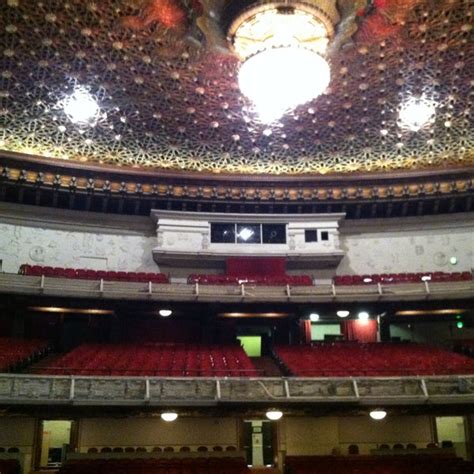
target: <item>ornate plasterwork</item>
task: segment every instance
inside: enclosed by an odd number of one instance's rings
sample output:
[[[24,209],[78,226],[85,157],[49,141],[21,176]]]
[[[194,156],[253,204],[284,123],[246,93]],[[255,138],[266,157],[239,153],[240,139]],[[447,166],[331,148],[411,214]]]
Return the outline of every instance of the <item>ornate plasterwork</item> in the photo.
[[[118,0],[95,2],[46,0],[33,6],[27,0],[5,0],[0,11],[1,50],[0,55],[0,149],[65,160],[137,168],[147,171],[178,170],[219,174],[316,175],[403,171],[417,169],[439,170],[454,166],[474,165],[473,136],[469,123],[472,83],[472,13],[467,0],[412,1],[411,7],[389,17],[392,28],[388,37],[369,25],[377,23],[377,12],[363,12],[355,20],[355,34],[347,38],[331,56],[333,80],[327,93],[312,103],[298,109],[271,127],[261,124],[236,86],[237,59],[216,40],[212,42],[202,29],[192,30],[199,8],[190,4],[186,22],[190,32],[162,25],[157,20],[133,29],[123,23],[125,18],[139,14],[145,2]],[[86,88],[99,102],[104,114],[93,127],[76,126],[69,121],[60,107],[61,101],[78,85]],[[432,125],[415,133],[404,130],[397,124],[398,109],[409,96],[424,94],[438,103],[436,120]]]

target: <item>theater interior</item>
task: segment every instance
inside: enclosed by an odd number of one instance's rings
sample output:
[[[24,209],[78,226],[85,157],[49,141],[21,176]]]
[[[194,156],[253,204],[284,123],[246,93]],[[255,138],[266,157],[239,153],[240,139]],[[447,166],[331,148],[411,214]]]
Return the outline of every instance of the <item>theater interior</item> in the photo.
[[[466,0],[0,0],[0,474],[416,474],[472,474],[474,470],[474,208],[473,204],[474,136],[471,119],[474,78],[473,4]]]

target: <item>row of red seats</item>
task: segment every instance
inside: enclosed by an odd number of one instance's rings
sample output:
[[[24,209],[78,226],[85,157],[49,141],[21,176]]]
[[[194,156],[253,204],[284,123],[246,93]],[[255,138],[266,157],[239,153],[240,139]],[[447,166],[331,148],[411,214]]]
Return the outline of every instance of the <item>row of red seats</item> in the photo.
[[[60,469],[59,474],[173,474],[242,474],[250,472],[243,458],[233,457],[223,457],[221,458],[185,458],[181,459],[177,458],[173,459],[157,458],[131,459],[96,459],[72,460],[68,462]]]
[[[336,342],[316,344],[312,346],[280,346],[275,348],[276,355],[292,374],[298,376],[323,377],[372,376],[440,375],[465,374],[474,374],[474,360],[470,358],[435,347],[412,343],[370,343]]]
[[[214,274],[192,274],[188,276],[188,283],[193,284],[197,283],[201,284],[218,285],[227,285],[250,284],[272,286],[283,286],[287,285],[294,286],[311,286],[313,283],[311,277],[307,275],[280,275],[276,276],[260,275],[254,275],[246,277]]]
[[[169,279],[167,275],[160,273],[135,272],[115,271],[108,271],[84,269],[78,269],[55,267],[23,264],[20,267],[19,273],[24,275],[53,277],[60,278],[82,279],[91,280],[100,280],[138,282],[169,283]]]
[[[460,458],[445,456],[417,455],[351,456],[287,456],[286,463],[288,474],[333,474],[337,473],[352,474],[471,474],[474,470],[474,463],[465,461]]]
[[[0,459],[0,473],[3,474],[20,474],[20,465],[18,460],[14,459]]]
[[[27,340],[4,337],[0,337],[0,371],[4,372],[18,365],[29,361],[33,358],[42,354],[47,350],[47,343],[39,340]]]
[[[339,285],[371,285],[379,283],[385,284],[416,283],[425,281],[432,282],[445,282],[468,281],[473,279],[472,272],[466,271],[464,272],[454,272],[450,273],[446,272],[433,272],[411,273],[396,273],[356,275],[339,275],[334,277],[334,284]]]
[[[85,344],[80,346],[56,360],[53,366],[42,369],[42,373],[50,375],[151,376],[184,376],[223,377],[253,376],[258,375],[251,361],[240,346],[222,346],[191,344],[171,344],[148,344],[144,345],[122,344],[109,345]]]

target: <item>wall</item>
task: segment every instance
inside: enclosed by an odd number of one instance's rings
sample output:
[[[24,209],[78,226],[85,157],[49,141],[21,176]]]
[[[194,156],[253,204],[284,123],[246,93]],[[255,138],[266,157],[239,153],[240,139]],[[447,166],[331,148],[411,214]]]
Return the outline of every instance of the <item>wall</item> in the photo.
[[[380,443],[386,443],[390,445],[397,443],[413,443],[420,447],[426,447],[426,444],[434,440],[429,416],[411,416],[387,417],[384,421],[375,422],[367,416],[355,416],[353,417],[331,417],[317,418],[313,417],[297,418],[284,418],[281,423],[281,441],[280,448],[286,451],[286,455],[324,455],[331,454],[333,448],[339,448],[343,454],[347,454],[349,444],[358,444],[361,454],[370,454],[370,449],[376,449]]]
[[[211,447],[215,445],[225,446],[238,444],[238,427],[236,419],[228,418],[201,418],[197,420],[193,418],[180,418],[172,423],[167,423],[157,418],[89,419],[83,419],[80,423],[79,445],[81,453],[87,451],[87,447],[120,446],[143,446],[147,447],[162,446],[190,446],[194,451],[199,446],[203,445]]]
[[[457,329],[455,321],[436,322],[425,322],[392,323],[390,326],[390,337],[399,337],[403,340],[409,340],[413,342],[444,345],[453,339],[469,339],[474,338],[474,328],[469,328]]]
[[[12,447],[19,447],[21,455],[21,460],[23,467],[23,473],[30,472],[29,468],[32,462],[32,457],[35,428],[35,419],[31,418],[15,417],[0,417],[0,446],[5,448]]]
[[[354,221],[343,221],[340,231],[341,246],[346,254],[337,270],[337,274],[361,274],[399,272],[445,271],[449,272],[458,271],[468,271],[474,268],[474,216],[470,214],[459,214],[455,216],[423,217],[415,218]],[[456,256],[459,262],[454,266],[449,263],[449,257]]]
[[[120,216],[110,216],[81,212],[68,212],[14,205],[5,206],[0,202],[0,258],[3,262],[2,268],[3,272],[17,272],[19,267],[23,263],[74,268],[88,268],[105,270],[144,271],[157,272],[158,268],[152,257],[152,249],[156,244],[156,239],[153,235],[153,226],[151,220],[146,218],[124,219]]]

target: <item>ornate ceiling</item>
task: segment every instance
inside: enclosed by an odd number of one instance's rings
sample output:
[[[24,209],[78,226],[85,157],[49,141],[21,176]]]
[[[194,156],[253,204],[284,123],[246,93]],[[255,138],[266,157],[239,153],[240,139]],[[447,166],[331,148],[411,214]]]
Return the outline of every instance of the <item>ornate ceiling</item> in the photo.
[[[469,122],[472,99],[474,50],[472,35],[472,3],[468,0],[338,0],[337,7],[341,19],[330,51],[332,82],[325,94],[269,126],[259,122],[249,102],[240,94],[235,77],[240,62],[229,50],[219,25],[226,24],[229,7],[224,0],[42,0],[0,0],[0,150],[24,153],[52,161],[137,168],[147,172],[177,171],[239,175],[295,175],[316,177],[331,174],[344,175],[454,169],[474,165],[474,134]],[[416,132],[404,129],[398,121],[399,108],[409,97],[422,95],[438,104],[435,122]],[[80,86],[94,96],[102,109],[95,126],[74,125],[63,112],[64,99]]]

